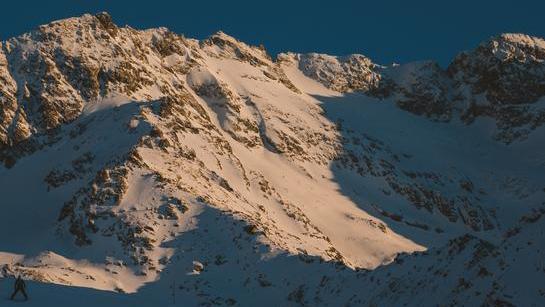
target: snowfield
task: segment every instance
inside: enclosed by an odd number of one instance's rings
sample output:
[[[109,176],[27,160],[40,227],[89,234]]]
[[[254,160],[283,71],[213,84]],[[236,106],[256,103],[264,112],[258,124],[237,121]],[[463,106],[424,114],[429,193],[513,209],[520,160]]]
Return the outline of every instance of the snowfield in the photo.
[[[220,31],[204,41],[191,40],[162,28],[141,31],[115,25],[106,13],[59,20],[1,44],[0,63],[0,294],[3,307],[20,304],[9,300],[14,276],[24,276],[30,298],[26,306],[391,306],[481,305],[490,306],[539,306],[545,303],[544,227],[545,201],[545,129],[545,41],[520,34],[504,34],[458,56],[446,70],[429,61],[390,66],[377,65],[363,55],[340,57],[317,54],[282,54],[274,61],[263,48],[249,46]]]

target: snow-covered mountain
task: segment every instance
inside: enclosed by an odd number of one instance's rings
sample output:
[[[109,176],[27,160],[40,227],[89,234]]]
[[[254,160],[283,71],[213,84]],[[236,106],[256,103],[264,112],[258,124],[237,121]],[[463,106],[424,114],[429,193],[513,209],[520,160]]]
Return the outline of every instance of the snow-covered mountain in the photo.
[[[37,282],[30,285],[31,304],[77,304],[81,306],[252,305],[288,306],[391,305],[435,306],[440,305],[542,305],[545,301],[544,231],[545,195],[545,40],[520,34],[503,34],[457,56],[446,70],[433,61],[383,66],[362,55],[339,57],[321,54],[280,53],[274,61],[263,47],[250,46],[220,31],[203,41],[185,38],[164,28],[140,30],[115,25],[107,13],[60,20],[0,44],[0,189],[1,193],[0,246],[1,277],[20,275]],[[0,282],[2,294],[8,290],[8,278]]]

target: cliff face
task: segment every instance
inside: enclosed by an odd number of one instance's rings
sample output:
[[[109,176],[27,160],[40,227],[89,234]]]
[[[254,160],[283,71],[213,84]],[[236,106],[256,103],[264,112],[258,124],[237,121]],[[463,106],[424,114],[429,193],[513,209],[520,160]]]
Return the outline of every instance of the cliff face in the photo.
[[[33,280],[134,293],[131,300],[172,282],[182,286],[177,291],[191,304],[258,304],[266,297],[271,304],[417,304],[425,299],[432,304],[492,303],[504,300],[522,304],[543,295],[531,281],[542,273],[532,269],[539,256],[543,191],[542,127],[544,41],[519,34],[506,34],[489,40],[470,52],[460,54],[446,70],[430,60],[382,67],[361,54],[342,57],[317,54],[282,54],[274,61],[263,47],[250,46],[220,31],[201,42],[160,28],[141,31],[115,25],[107,13],[57,21],[0,44],[0,143],[2,210],[11,213],[0,224],[0,261],[3,275],[20,273]],[[503,288],[530,289],[531,294],[503,296]],[[519,265],[529,270],[531,278],[523,282],[514,276]],[[511,257],[526,248],[526,261]],[[422,288],[437,284],[426,298]]]

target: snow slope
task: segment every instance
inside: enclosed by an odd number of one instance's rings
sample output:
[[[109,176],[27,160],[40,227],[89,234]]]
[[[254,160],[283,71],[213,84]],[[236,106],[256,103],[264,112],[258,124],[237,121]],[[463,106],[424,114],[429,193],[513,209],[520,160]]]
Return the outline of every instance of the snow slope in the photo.
[[[273,61],[263,48],[249,46],[220,31],[204,41],[191,40],[162,28],[140,31],[114,25],[109,15],[104,13],[57,21],[2,44],[0,56],[0,179],[2,196],[0,234],[1,294],[8,295],[12,276],[20,275],[29,280],[30,305],[78,304],[82,306],[263,305],[541,305],[545,291],[537,282],[544,275],[541,216],[545,211],[544,167],[541,87],[535,86],[525,104],[497,89],[521,81],[519,70],[530,71],[533,82],[545,84],[545,74],[540,74],[543,46],[540,39],[511,34],[492,39],[490,44],[513,52],[525,67],[501,57],[487,62],[513,77],[504,77],[484,92],[477,81],[483,70],[472,57],[490,57],[485,43],[468,56],[459,56],[446,71],[430,61],[387,67],[378,65],[362,55],[343,56],[284,54]],[[513,111],[523,119],[510,123]]]

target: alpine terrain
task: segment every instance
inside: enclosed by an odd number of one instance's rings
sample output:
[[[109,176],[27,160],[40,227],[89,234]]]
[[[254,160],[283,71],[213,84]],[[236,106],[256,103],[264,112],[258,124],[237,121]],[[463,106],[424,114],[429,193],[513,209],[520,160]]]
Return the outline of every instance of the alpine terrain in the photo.
[[[521,34],[502,34],[456,56],[445,69],[432,61],[381,65],[362,55],[336,56],[321,54],[282,53],[273,60],[264,47],[250,46],[220,31],[204,40],[191,39],[162,28],[143,30],[117,26],[106,12],[52,22],[26,34],[0,43],[0,278],[0,306],[18,304],[8,300],[16,275],[27,279],[28,306],[451,306],[544,306],[545,295],[545,40]]]

